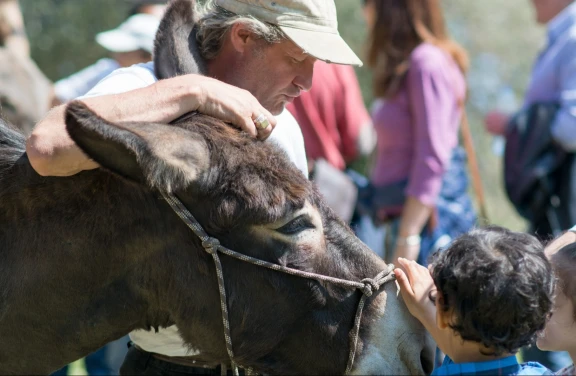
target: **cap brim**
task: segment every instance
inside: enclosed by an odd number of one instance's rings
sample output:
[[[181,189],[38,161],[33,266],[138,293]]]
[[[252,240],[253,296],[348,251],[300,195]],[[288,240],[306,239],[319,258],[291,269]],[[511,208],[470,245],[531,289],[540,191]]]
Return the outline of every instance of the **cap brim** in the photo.
[[[280,26],[283,32],[296,44],[308,54],[313,56],[318,59],[330,63],[346,65],[363,66],[362,62],[339,34],[325,32],[313,31],[282,26]]]
[[[119,53],[128,52],[134,51],[142,49],[149,50],[141,46],[138,40],[130,35],[119,30],[112,30],[96,34],[96,42],[106,49],[110,51]]]

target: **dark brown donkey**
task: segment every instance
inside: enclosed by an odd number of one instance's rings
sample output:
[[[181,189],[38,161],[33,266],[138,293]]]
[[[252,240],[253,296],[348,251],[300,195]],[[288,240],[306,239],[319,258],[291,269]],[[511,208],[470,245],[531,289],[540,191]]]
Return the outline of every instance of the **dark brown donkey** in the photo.
[[[46,374],[136,329],[150,329],[175,325],[196,359],[213,364],[228,363],[216,273],[212,259],[198,239],[158,193],[171,192],[183,202],[209,235],[218,239],[223,246],[255,258],[301,270],[353,281],[374,277],[386,267],[323,202],[310,183],[276,145],[259,142],[213,118],[193,113],[171,126],[151,123],[111,124],[90,111],[78,101],[68,107],[66,122],[71,137],[102,168],[65,178],[40,177],[33,171],[26,156],[24,135],[0,123],[0,374]],[[260,267],[221,255],[235,360],[240,364],[268,374],[336,374],[344,372],[350,348],[349,337],[361,292]],[[409,315],[392,281],[366,300],[352,374],[420,374],[429,369],[424,329]]]

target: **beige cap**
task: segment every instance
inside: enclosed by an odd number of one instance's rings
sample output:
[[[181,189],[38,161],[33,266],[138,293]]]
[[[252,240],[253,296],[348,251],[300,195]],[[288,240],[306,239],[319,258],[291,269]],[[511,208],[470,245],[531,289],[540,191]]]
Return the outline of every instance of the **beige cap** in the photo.
[[[362,62],[341,37],[338,31],[336,8],[333,0],[215,0],[216,5],[238,15],[250,15],[261,21],[276,25],[296,44],[307,53],[321,60],[331,63],[362,66]]]

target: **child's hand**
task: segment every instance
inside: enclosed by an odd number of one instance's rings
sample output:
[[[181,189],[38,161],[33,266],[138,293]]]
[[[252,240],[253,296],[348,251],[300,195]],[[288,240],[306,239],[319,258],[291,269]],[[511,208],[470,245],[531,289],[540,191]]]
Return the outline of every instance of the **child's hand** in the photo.
[[[418,264],[414,261],[410,261],[403,258],[398,258],[398,262],[406,271],[398,268],[394,270],[398,283],[400,287],[402,296],[411,314],[419,320],[427,327],[435,325],[436,315],[436,308],[434,303],[430,298],[430,293],[436,289],[432,278],[428,269]]]

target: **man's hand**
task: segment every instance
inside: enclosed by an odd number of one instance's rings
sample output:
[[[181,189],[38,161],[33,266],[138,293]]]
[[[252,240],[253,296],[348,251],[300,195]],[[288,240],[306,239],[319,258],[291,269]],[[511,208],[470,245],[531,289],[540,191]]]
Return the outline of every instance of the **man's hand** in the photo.
[[[199,106],[197,110],[201,113],[212,116],[219,119],[237,126],[249,134],[260,139],[265,139],[269,137],[277,122],[273,115],[261,105],[257,99],[249,92],[243,89],[230,85],[218,80],[206,77],[202,82],[200,86]],[[266,128],[262,128],[256,125],[254,121],[262,113],[267,120],[269,124]]]
[[[413,261],[402,258],[398,258],[398,262],[404,270],[398,268],[394,270],[401,292],[403,299],[411,314],[419,320],[428,329],[435,326],[436,314],[436,306],[430,299],[430,293],[435,291],[435,286],[429,270]]]

